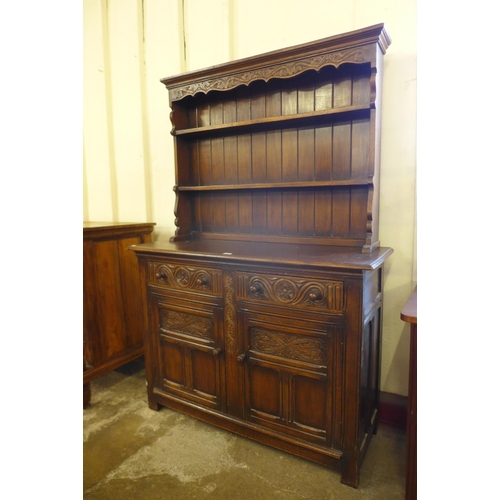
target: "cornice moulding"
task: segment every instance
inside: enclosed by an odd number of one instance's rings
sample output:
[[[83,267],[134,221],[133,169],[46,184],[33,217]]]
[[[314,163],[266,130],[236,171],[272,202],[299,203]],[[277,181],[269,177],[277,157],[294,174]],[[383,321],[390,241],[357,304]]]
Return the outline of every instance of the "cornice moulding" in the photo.
[[[226,63],[199,70],[187,72],[180,75],[161,79],[162,83],[168,88],[171,102],[179,100],[187,96],[201,92],[205,94],[213,90],[227,90],[259,80],[268,81],[273,78],[290,78],[311,69],[318,71],[322,68],[329,65],[337,67],[348,62],[356,63],[371,62],[372,56],[370,46],[377,42],[383,55],[391,42],[390,38],[382,23],[370,27],[271,52]],[[297,61],[299,52],[302,57]]]

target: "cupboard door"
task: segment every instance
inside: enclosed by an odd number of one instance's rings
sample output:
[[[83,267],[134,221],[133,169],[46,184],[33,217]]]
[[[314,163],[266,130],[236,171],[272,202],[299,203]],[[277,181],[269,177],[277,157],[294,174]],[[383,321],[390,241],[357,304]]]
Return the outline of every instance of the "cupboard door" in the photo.
[[[159,356],[158,361],[159,369],[157,384],[162,391],[170,395],[181,398],[208,408],[217,410],[221,409],[223,368],[222,335],[222,310],[218,307],[186,301],[182,301],[182,305],[175,299],[158,300],[156,308],[158,331]]]
[[[245,415],[247,420],[278,432],[314,443],[331,446],[333,442],[334,423],[336,407],[334,389],[334,357],[335,331],[332,325],[307,321],[297,320],[292,321],[268,315],[241,313],[245,347]]]

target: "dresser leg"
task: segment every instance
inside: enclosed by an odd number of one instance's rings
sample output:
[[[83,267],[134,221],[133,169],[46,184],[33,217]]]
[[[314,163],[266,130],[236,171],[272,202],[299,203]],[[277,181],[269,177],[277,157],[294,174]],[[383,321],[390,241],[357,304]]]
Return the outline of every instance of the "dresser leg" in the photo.
[[[87,408],[90,404],[91,396],[91,391],[90,382],[83,384],[83,409]],[[83,371],[85,372],[87,368],[86,363],[85,357],[83,357]]]
[[[359,469],[358,465],[357,460],[343,456],[341,462],[341,483],[350,486],[354,488],[358,488],[359,480]]]
[[[89,383],[83,384],[83,409],[87,408],[90,404],[91,396],[91,392],[90,381]]]
[[[149,400],[148,403],[149,408],[155,411],[159,411],[160,409],[160,405],[157,403],[153,401]]]

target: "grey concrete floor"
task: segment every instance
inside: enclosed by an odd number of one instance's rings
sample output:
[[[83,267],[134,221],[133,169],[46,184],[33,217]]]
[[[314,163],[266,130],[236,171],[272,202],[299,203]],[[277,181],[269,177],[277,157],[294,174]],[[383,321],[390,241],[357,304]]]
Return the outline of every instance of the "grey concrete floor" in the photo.
[[[163,407],[158,413],[148,408],[147,401],[144,362],[141,358],[92,382],[92,398],[90,407],[83,411],[83,479],[85,500],[106,500],[110,499],[133,500],[193,500],[197,499],[266,500],[305,500],[404,499],[405,475],[405,432],[382,424],[372,440],[361,470],[360,486],[356,489],[340,484],[340,474],[325,467],[251,441]]]

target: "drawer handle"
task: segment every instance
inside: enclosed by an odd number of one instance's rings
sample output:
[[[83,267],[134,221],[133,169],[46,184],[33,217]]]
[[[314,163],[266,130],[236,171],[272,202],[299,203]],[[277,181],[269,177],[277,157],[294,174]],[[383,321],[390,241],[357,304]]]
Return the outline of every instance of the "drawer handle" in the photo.
[[[264,293],[264,289],[263,285],[259,282],[254,282],[249,288],[251,294],[254,295],[261,295]]]
[[[214,357],[219,356],[222,351],[222,349],[220,348],[217,348],[213,349],[212,353]]]
[[[246,353],[242,353],[244,354],[240,354],[237,358],[237,360],[239,363],[243,363],[243,361],[244,361],[246,357]]]
[[[309,295],[309,300],[312,302],[321,301],[323,298],[323,293],[318,289],[314,289],[316,290],[311,291]]]
[[[197,286],[207,286],[209,282],[209,280],[207,276],[200,276],[196,281]]]
[[[165,281],[167,280],[167,274],[165,270],[161,270],[157,272],[156,275],[155,275],[158,280]]]

